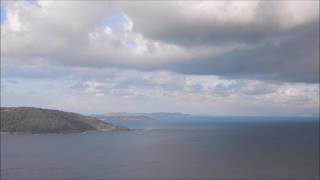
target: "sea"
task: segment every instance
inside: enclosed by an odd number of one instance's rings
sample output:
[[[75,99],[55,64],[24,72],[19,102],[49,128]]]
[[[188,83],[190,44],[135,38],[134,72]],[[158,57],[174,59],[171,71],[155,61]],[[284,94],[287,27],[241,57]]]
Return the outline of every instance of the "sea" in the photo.
[[[79,180],[84,179],[222,179],[228,180],[233,179],[237,180],[248,179],[278,180],[291,179],[304,180],[319,179],[319,117],[214,117],[183,115],[172,115],[156,114],[153,120],[122,120],[112,119],[108,121],[113,123],[131,128],[131,131],[108,132],[89,132],[69,134],[1,134],[1,180],[8,179],[75,179]]]

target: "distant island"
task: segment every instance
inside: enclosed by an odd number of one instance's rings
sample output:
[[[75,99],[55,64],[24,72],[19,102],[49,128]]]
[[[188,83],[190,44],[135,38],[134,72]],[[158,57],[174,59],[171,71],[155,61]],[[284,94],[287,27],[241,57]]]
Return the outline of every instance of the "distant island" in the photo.
[[[79,114],[75,113],[56,110],[37,108],[29,107],[1,107],[1,132],[20,133],[73,133],[89,131],[113,131],[130,130],[127,128],[115,125],[102,121],[95,117],[86,116]]]

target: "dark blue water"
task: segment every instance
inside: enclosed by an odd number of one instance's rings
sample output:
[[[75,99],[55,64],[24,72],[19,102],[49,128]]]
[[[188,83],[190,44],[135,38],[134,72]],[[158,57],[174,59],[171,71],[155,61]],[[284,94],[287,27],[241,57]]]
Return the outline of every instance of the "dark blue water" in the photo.
[[[288,119],[281,119],[269,121],[236,119],[225,121],[215,119],[199,118],[192,119],[184,118],[177,120],[162,119],[163,120],[139,121],[125,121],[113,120],[118,124],[126,125],[134,129],[144,129],[126,132],[90,132],[79,134],[24,135],[6,134],[1,134],[1,179],[122,179],[175,179],[281,179],[319,179],[319,125],[317,119],[304,119],[288,121]]]

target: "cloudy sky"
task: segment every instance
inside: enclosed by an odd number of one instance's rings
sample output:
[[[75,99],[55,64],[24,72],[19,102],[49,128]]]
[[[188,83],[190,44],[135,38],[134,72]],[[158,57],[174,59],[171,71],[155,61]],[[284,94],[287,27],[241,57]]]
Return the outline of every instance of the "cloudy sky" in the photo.
[[[306,116],[319,116],[319,1],[212,1],[208,2],[200,1],[169,2],[165,1],[148,2],[142,1],[129,2],[87,1],[1,1],[1,106],[32,106],[58,109],[83,113],[125,112],[178,112],[217,115]]]

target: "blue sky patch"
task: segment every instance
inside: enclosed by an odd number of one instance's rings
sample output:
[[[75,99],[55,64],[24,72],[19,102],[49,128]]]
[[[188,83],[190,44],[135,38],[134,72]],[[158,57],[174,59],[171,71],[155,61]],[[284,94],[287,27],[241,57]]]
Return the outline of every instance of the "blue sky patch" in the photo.
[[[136,43],[132,41],[128,41],[130,42],[127,42],[127,47],[132,49],[137,47]]]
[[[5,21],[6,17],[6,13],[4,8],[2,7],[0,7],[0,12],[1,16],[0,21],[1,24]]]
[[[104,18],[101,22],[102,26],[106,26],[106,25],[113,29],[113,28],[117,28],[122,25],[126,22],[126,18],[123,15],[119,14],[117,15],[115,15],[110,17]]]

